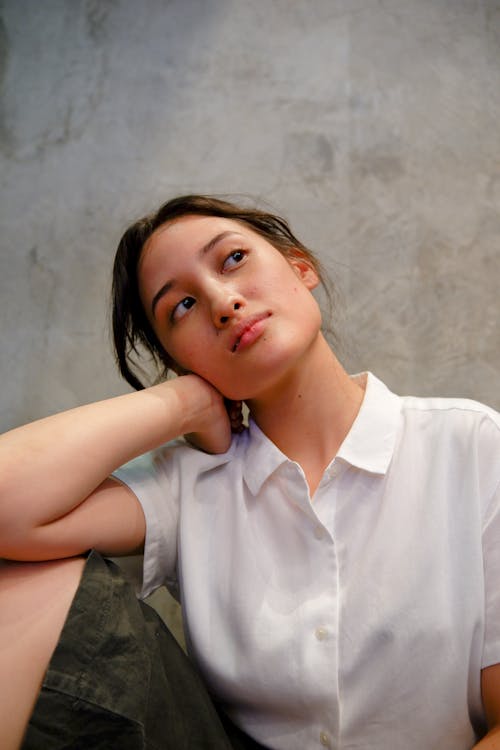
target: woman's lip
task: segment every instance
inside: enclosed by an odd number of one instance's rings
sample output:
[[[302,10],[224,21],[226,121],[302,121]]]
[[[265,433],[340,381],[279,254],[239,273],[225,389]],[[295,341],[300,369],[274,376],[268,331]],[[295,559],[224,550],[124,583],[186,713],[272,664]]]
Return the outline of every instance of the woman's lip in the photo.
[[[267,319],[272,313],[266,312],[249,318],[239,323],[233,336],[231,342],[231,352],[240,351],[253,343],[261,335],[265,328]]]

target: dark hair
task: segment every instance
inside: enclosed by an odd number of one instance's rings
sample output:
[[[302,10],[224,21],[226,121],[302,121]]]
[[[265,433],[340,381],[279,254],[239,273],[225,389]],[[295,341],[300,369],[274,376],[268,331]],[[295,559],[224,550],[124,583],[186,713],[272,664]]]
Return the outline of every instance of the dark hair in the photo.
[[[140,299],[138,286],[137,267],[140,256],[145,244],[155,231],[166,223],[187,215],[213,216],[231,219],[242,223],[264,238],[286,257],[304,256],[318,274],[330,301],[330,294],[321,265],[311,252],[294,236],[285,220],[276,215],[209,196],[189,195],[175,198],[165,203],[154,213],[137,220],[126,230],[119,243],[114,261],[112,289],[112,322],[115,356],[120,373],[133,388],[139,390],[145,387],[136,374],[138,370],[144,372],[137,359],[143,359],[146,352],[158,372],[158,380],[166,378],[174,363],[158,340],[147,318]]]

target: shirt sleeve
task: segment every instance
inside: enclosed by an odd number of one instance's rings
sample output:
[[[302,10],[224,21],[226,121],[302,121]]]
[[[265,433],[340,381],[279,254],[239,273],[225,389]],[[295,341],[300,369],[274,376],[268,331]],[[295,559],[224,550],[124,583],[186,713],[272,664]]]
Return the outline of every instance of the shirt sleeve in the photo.
[[[143,599],[163,584],[175,589],[177,582],[176,578],[179,511],[179,479],[176,464],[176,443],[170,443],[160,448],[138,457],[115,471],[112,476],[129,487],[136,496],[142,507],[146,522],[146,532],[143,567],[143,580],[139,595]]]
[[[484,467],[484,472],[490,479],[491,483],[489,487],[488,498],[483,528],[483,553],[485,588],[485,635],[482,664],[483,668],[500,662],[500,433],[499,422],[496,420],[490,425],[493,429],[488,442],[487,463]]]

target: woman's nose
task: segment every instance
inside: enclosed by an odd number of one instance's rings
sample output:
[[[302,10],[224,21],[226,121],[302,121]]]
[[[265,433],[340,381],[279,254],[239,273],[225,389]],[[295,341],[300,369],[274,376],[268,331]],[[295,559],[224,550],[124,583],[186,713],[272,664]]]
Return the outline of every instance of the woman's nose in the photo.
[[[229,293],[226,291],[217,296],[217,298],[213,300],[212,307],[213,320],[216,327],[225,327],[243,306],[243,300],[237,295]]]

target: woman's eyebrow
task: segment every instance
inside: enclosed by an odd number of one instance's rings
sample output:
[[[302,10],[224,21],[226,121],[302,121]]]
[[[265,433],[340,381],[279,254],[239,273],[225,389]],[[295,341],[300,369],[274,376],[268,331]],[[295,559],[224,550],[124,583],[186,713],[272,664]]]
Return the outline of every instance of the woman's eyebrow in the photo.
[[[200,249],[197,256],[202,257],[212,250],[217,244],[226,238],[231,235],[235,235],[242,236],[233,230],[227,230],[217,234],[204,245]],[[163,284],[162,286],[154,296],[151,305],[151,313],[154,318],[155,315],[155,310],[157,305],[160,300],[175,284],[175,280],[170,280]]]
[[[158,303],[163,296],[175,285],[175,281],[167,281],[158,291],[153,298],[151,305],[151,312],[153,317],[155,317],[155,310]]]
[[[235,235],[242,236],[233,230],[227,230],[220,233],[210,240],[201,248],[199,252],[199,256],[203,256],[212,249],[221,241],[227,237],[234,234]]]

